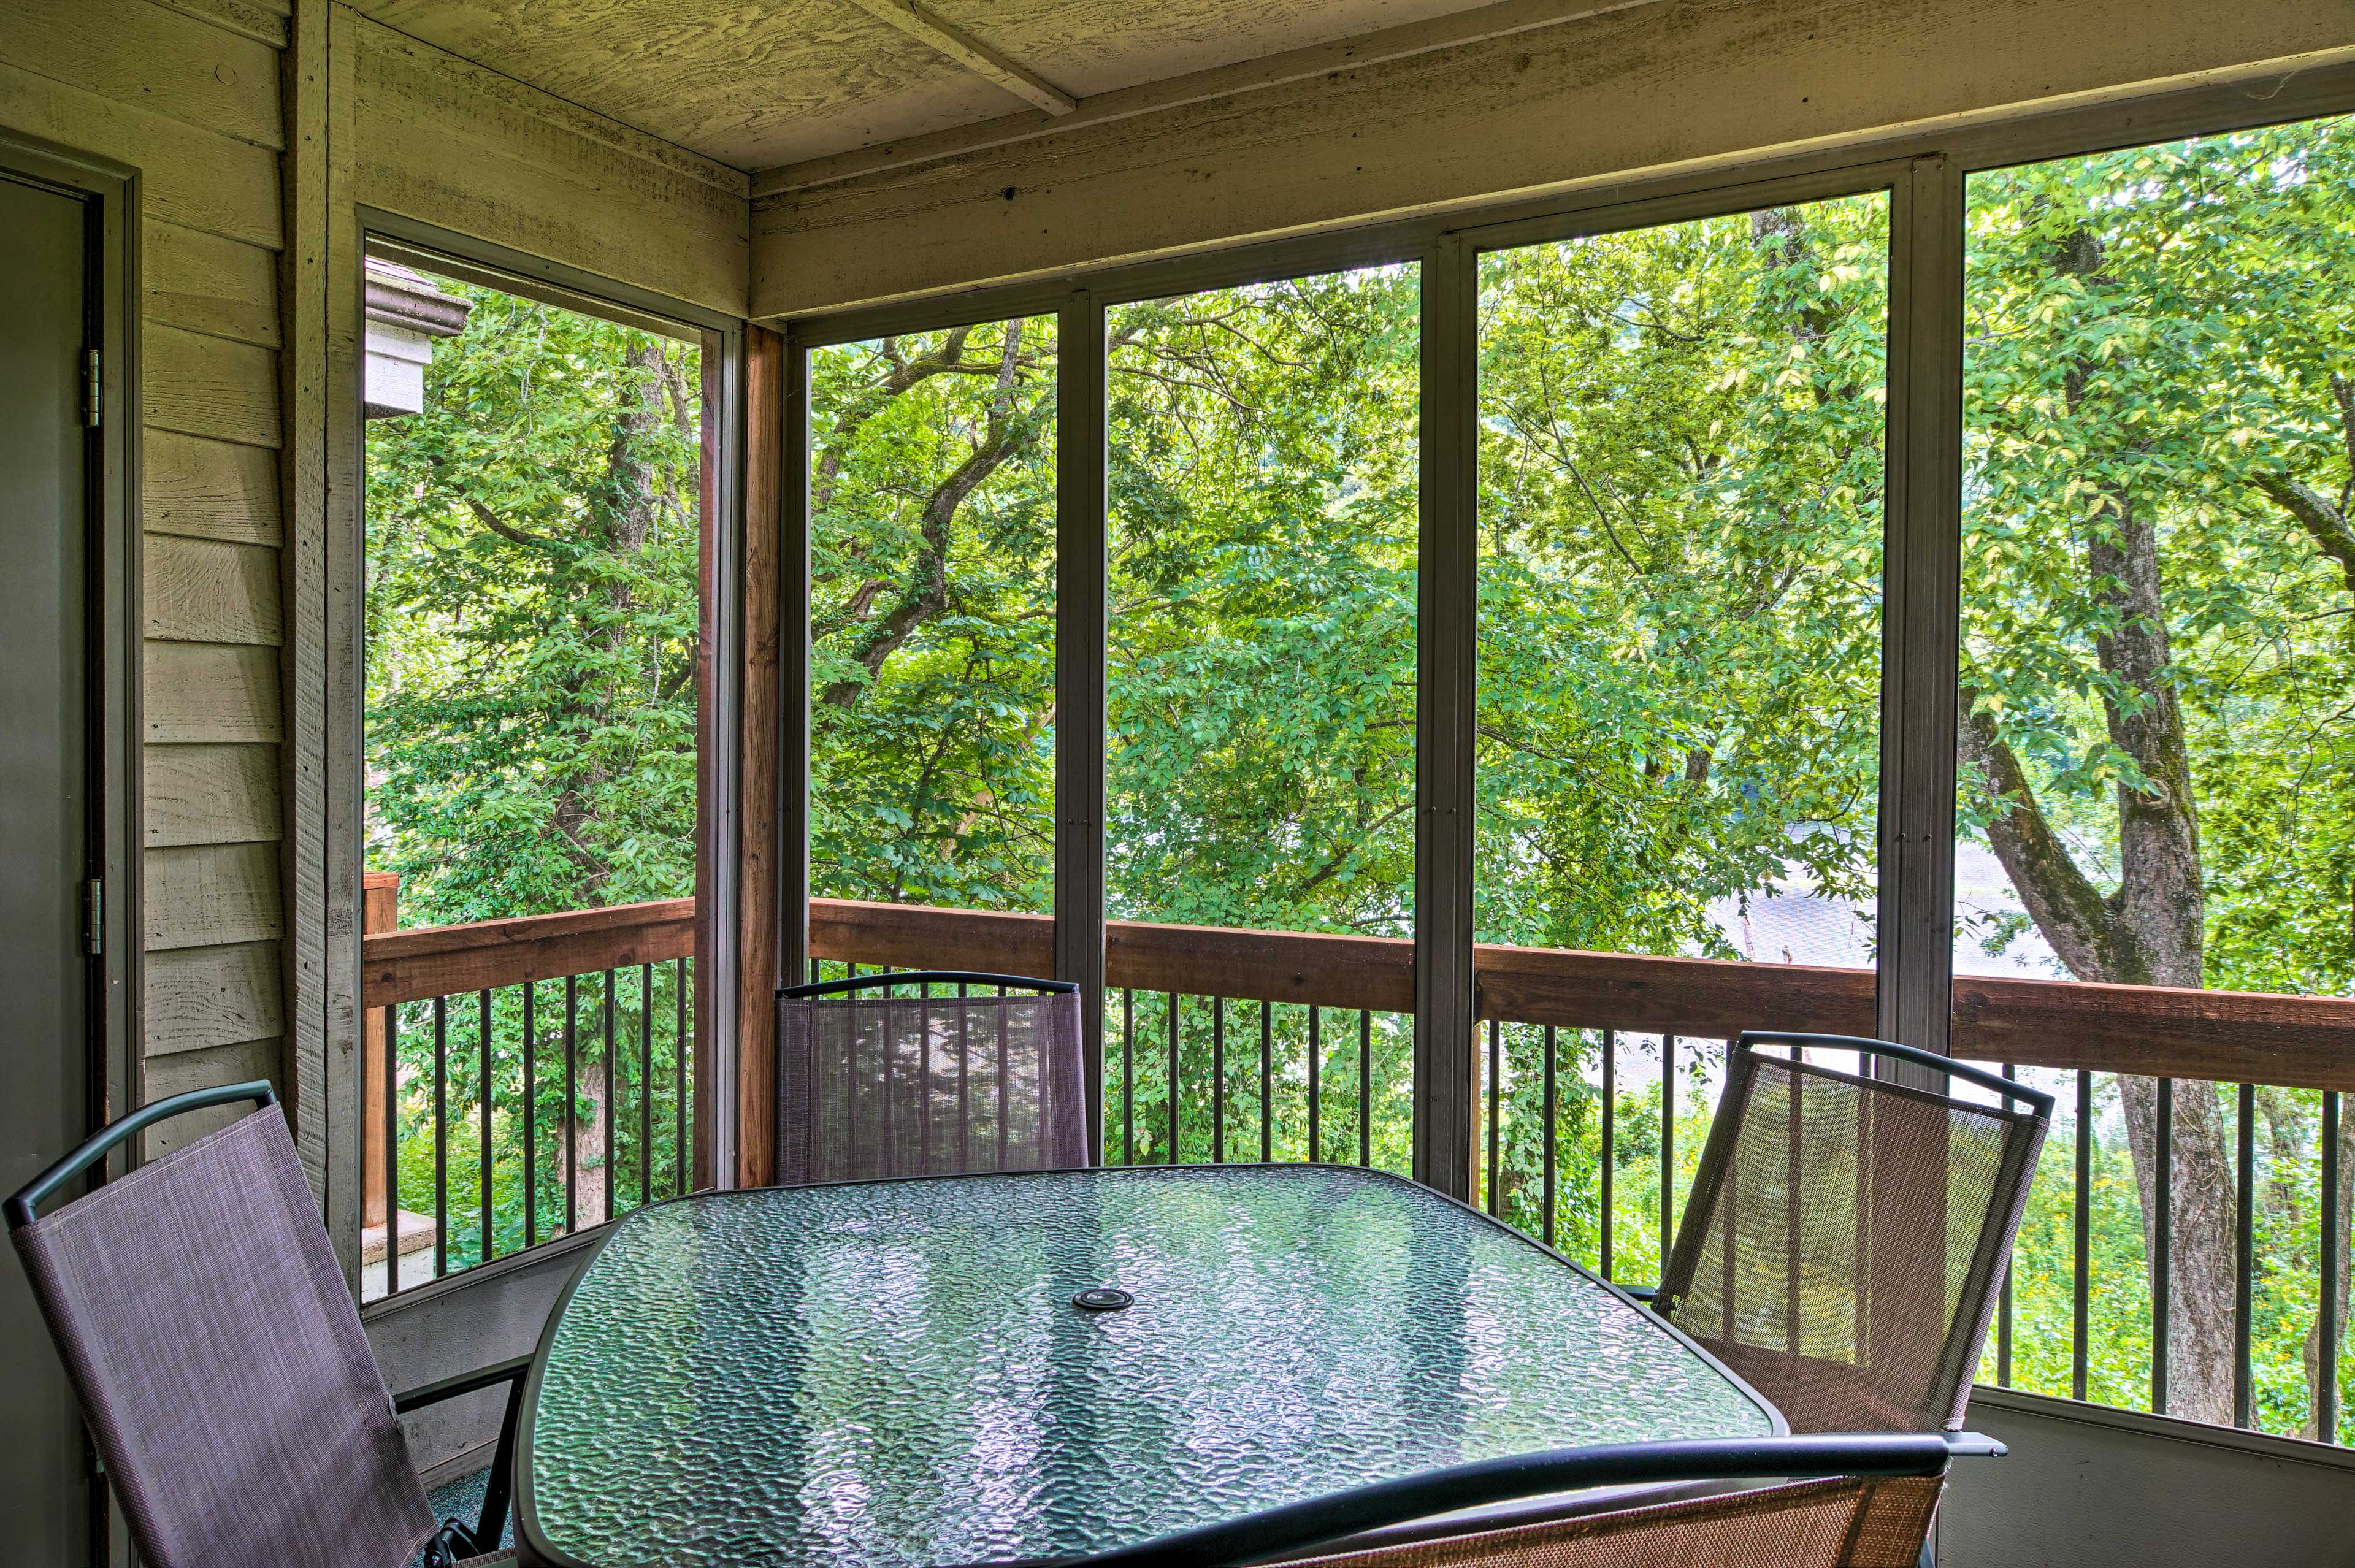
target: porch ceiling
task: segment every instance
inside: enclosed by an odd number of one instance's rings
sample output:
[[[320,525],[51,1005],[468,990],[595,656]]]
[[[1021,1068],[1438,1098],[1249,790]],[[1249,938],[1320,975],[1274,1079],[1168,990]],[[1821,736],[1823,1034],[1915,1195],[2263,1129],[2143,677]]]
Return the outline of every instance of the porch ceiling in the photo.
[[[630,125],[750,172],[1030,111],[1018,97],[852,0],[353,0],[368,17]],[[919,0],[921,9],[1065,93],[1079,99],[1475,8],[1487,0]]]

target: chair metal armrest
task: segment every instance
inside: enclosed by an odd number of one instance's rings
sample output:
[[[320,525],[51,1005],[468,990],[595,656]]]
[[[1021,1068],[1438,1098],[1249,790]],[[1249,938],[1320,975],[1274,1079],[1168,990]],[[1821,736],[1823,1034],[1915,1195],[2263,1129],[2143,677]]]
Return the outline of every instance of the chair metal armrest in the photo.
[[[1622,1285],[1617,1287],[1627,1296],[1648,1306],[1654,1301],[1657,1294],[1657,1287],[1647,1285]]]
[[[515,1450],[525,1382],[535,1358],[524,1356],[427,1384],[393,1398],[394,1413],[404,1413],[506,1382],[509,1389],[478,1519],[473,1527],[453,1526],[449,1532],[464,1561],[498,1551],[505,1531],[513,1491]]]
[[[395,1413],[405,1413],[506,1381],[517,1385],[517,1392],[509,1396],[511,1403],[520,1390],[520,1382],[529,1371],[533,1358],[526,1355],[421,1386],[392,1397]]]
[[[1977,1433],[1961,1432],[1945,1434],[1945,1440],[1950,1456],[1955,1457],[1977,1457],[1999,1458],[2008,1455],[2008,1446],[2001,1441]]]

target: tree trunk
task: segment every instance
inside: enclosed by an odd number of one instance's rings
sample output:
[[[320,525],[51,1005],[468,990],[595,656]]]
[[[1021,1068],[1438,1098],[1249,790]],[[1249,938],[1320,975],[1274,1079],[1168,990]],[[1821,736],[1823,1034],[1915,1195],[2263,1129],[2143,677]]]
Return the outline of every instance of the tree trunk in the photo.
[[[625,362],[635,376],[634,388],[615,413],[605,475],[591,499],[591,543],[602,552],[633,557],[645,549],[657,514],[654,464],[647,453],[650,442],[663,423],[666,389],[676,372],[656,338],[642,336],[629,349]],[[553,826],[575,870],[573,907],[593,907],[601,903],[611,868],[592,842],[601,816],[592,802],[609,776],[606,769],[593,762],[570,775],[554,803]],[[582,681],[562,714],[587,732],[621,719],[629,700],[606,679]],[[597,607],[603,622],[592,640],[609,658],[619,656],[628,640],[627,613],[636,602],[626,583],[608,585]]]
[[[2203,984],[2204,892],[2189,749],[2172,682],[2165,599],[2155,527],[2125,485],[2111,482],[2085,527],[2084,571],[2108,624],[2096,638],[2097,663],[2114,685],[2104,695],[2107,735],[2144,775],[2140,785],[2115,790],[2121,867],[2118,891],[2101,895],[2043,816],[2025,772],[1973,691],[1964,693],[1960,757],[2008,806],[1989,823],[1989,840],[2031,918],[2068,970],[2079,980],[2195,988]],[[2165,1303],[2169,1346],[2167,1399],[2170,1413],[2219,1423],[2232,1417],[2236,1274],[2233,1179],[2222,1104],[2215,1084],[2184,1080],[2173,1090],[2171,1272]],[[2138,1185],[2147,1253],[2155,1257],[2158,1084],[2148,1077],[2119,1076],[2126,1136]],[[2083,278],[2094,297],[2107,287],[2098,240],[2079,229],[2054,249],[2054,272]],[[2080,413],[2097,385],[2095,367],[2080,363],[2065,378],[2070,413]]]
[[[610,1151],[606,1148],[603,1109],[607,1091],[602,1063],[584,1062],[579,1078],[579,1093],[587,1106],[585,1114],[569,1123],[568,1136],[556,1152],[559,1184],[569,1184],[577,1177],[577,1188],[573,1189],[576,1229],[587,1229],[604,1221],[606,1194],[611,1170]],[[567,1157],[577,1149],[577,1173]]]

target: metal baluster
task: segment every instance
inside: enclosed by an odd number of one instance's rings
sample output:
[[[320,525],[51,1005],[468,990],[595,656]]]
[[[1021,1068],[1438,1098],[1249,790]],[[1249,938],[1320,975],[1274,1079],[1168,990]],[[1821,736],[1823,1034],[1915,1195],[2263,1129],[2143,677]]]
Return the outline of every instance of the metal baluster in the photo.
[[[1358,1120],[1359,1138],[1359,1164],[1362,1167],[1370,1167],[1370,1011],[1360,1009]]]
[[[604,1078],[603,1115],[603,1220],[609,1221],[614,1217],[618,1170],[615,1117],[617,1093],[614,1052],[615,973],[612,968],[603,971],[602,1016],[602,1067]]]
[[[958,1054],[957,1104],[958,1107],[958,1169],[970,1170],[970,1068],[969,1008],[960,1004],[957,1012]],[[957,987],[957,996],[961,1004],[967,998],[969,987],[961,981]]]
[[[1179,1092],[1179,1045],[1180,1016],[1179,995],[1173,991],[1167,995],[1167,1081],[1168,1143],[1166,1163],[1174,1166],[1179,1162],[1180,1122]]]
[[[847,1039],[842,1077],[845,1110],[841,1155],[833,1168],[855,1175],[863,1170],[861,1093],[864,1072],[860,1049],[864,1032],[860,1019],[869,1003],[862,1001],[855,991],[840,993],[850,1015],[846,1020]],[[813,1063],[813,1079],[832,1064],[822,1066]],[[819,1102],[813,1094],[812,1106]]]
[[[1308,1012],[1306,1108],[1307,1112],[1307,1160],[1313,1164],[1321,1158],[1321,1073],[1320,1040],[1321,1007],[1312,1003]]]
[[[919,1067],[917,1112],[918,1115],[919,1174],[932,1175],[932,1141],[930,1112],[932,1094],[932,1052],[930,1002],[930,982],[920,983],[919,1009]]]
[[[448,1206],[447,1167],[447,1067],[446,997],[433,997],[434,1079],[433,1089],[435,1186],[434,1220],[435,1224],[434,1273],[437,1279],[447,1274]]]
[[[1272,1002],[1263,999],[1260,1008],[1260,1155],[1262,1163],[1271,1162],[1273,1157],[1272,1122],[1272,1065],[1273,1054]]]
[[[1855,1202],[1855,1221],[1856,1342],[1860,1346],[1870,1346],[1874,1282],[1873,1232],[1875,1164],[1873,1160],[1875,1098],[1868,1094],[1858,1098],[1856,1115],[1858,1178]],[[1875,1075],[1866,1053],[1859,1051],[1857,1077],[1869,1078]]]
[[[2154,1185],[2151,1407],[2155,1413],[2167,1413],[2170,1328],[2172,1197],[2174,1161],[2174,1081],[2162,1078],[2158,1083]]]
[[[1659,1264],[1664,1273],[1671,1250],[1674,1230],[1675,1147],[1674,1131],[1676,1107],[1675,1076],[1676,1036],[1662,1035],[1662,1082],[1659,1208]]]
[[[995,1010],[996,1061],[996,1169],[1006,1169],[1008,1149],[1008,1114],[1007,1009],[1002,1007]],[[1004,986],[996,987],[996,996],[1002,997],[1007,994]]]
[[[1608,1029],[1602,1030],[1603,1081],[1602,1085],[1603,1109],[1600,1126],[1600,1230],[1597,1270],[1605,1280],[1613,1278],[1613,1249],[1614,1193],[1615,1069],[1615,1030]]]
[[[578,1093],[578,976],[567,976],[564,981],[565,1013],[563,1027],[565,1088],[563,1130],[565,1157],[564,1230],[569,1236],[578,1231],[579,1158]]]
[[[1501,1020],[1492,1018],[1487,1022],[1487,1091],[1486,1208],[1490,1216],[1499,1215],[1501,1204]]]
[[[2011,1383],[2014,1307],[2014,1253],[2007,1255],[2004,1265],[2004,1279],[1998,1308],[1997,1377],[1998,1386],[2009,1387]],[[2002,1076],[2009,1080],[2018,1080],[2014,1063],[2001,1063]]]
[[[882,1139],[879,1157],[884,1176],[899,1175],[899,1151],[896,1144],[893,1093],[893,1072],[896,1048],[893,988],[886,984],[877,995],[881,1007],[882,1025],[879,1034],[881,1058],[880,1102],[882,1116]],[[1001,1126],[1001,1155],[1005,1140]],[[1005,1168],[1002,1157],[998,1168]]]
[[[478,997],[478,1108],[479,1137],[478,1158],[480,1187],[478,1264],[490,1261],[493,1253],[493,1197],[494,1171],[492,1060],[492,992],[484,988]]]
[[[1225,1148],[1225,1103],[1224,997],[1213,996],[1213,1082],[1212,1085],[1213,1133],[1212,1164],[1223,1164]]]
[[[687,1026],[687,1002],[689,981],[687,959],[683,956],[674,962],[675,1136],[675,1193],[684,1195],[688,1189],[688,1108],[689,1101]]]
[[[641,965],[640,1053],[639,1202],[641,1208],[651,1201],[653,1156],[652,1131],[653,1077],[652,1069],[653,967],[650,962]]]
[[[1124,987],[1123,992],[1122,1081],[1123,1165],[1134,1167],[1135,1163],[1135,991]]]
[[[1737,1211],[1742,1184],[1736,1180],[1721,1183],[1721,1298],[1723,1302],[1723,1323],[1732,1324],[1741,1321],[1736,1298],[1739,1222]],[[1661,1273],[1664,1279],[1668,1270],[1664,1258]]]
[[[1550,1024],[1543,1029],[1543,1067],[1542,1240],[1550,1247],[1556,1240],[1557,1027]]]
[[[537,1051],[536,981],[527,981],[523,987],[523,1057],[522,1065],[524,1214],[526,1247],[538,1244],[537,1200],[536,1055]]]
[[[2253,1408],[2252,1377],[2254,1182],[2254,1085],[2244,1083],[2238,1085],[2236,1148],[2234,1424],[2244,1428],[2252,1424]]]
[[[400,1198],[398,1159],[398,1055],[399,1009],[397,1004],[385,1007],[383,1125],[384,1171],[387,1204],[385,1243],[386,1282],[385,1296],[389,1298],[399,1291]]]
[[[2086,1383],[2086,1320],[2094,1281],[2094,1072],[2077,1071],[2077,1199],[2073,1214],[2075,1254],[2070,1266],[2070,1349],[2068,1352],[2068,1384],[2071,1399],[2083,1399]]]
[[[1802,1262],[1804,1258],[1803,1199],[1805,1131],[1804,1074],[1796,1069],[1804,1065],[1804,1048],[1793,1048],[1794,1070],[1789,1075],[1785,1169],[1786,1190],[1785,1263],[1785,1350],[1796,1357],[1800,1349],[1802,1307],[1801,1302]]]
[[[2072,1390],[2074,1400],[2086,1400],[2088,1385],[2088,1335],[2091,1241],[2090,1203],[2093,1136],[2093,1082],[2090,1071],[2077,1071],[2074,1179],[2075,1188],[2073,1223],[2074,1243],[2072,1322]]]
[[[2338,1287],[2344,1241],[2344,1218],[2340,1210],[2340,1092],[2327,1089],[2322,1099],[2322,1163],[2320,1204],[2321,1237],[2316,1413],[2318,1436],[2320,1442],[2336,1444],[2339,1434],[2339,1377],[2340,1325]]]

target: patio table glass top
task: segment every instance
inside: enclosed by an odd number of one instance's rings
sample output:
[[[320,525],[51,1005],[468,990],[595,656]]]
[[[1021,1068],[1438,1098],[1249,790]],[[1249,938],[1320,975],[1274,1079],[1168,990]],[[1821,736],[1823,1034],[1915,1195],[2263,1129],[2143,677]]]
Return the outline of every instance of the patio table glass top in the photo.
[[[1761,1435],[1777,1429],[1773,1410],[1668,1328],[1566,1262],[1491,1219],[1400,1178],[1343,1167],[1255,1167],[1098,1170],[936,1179],[703,1195],[626,1215],[581,1272],[543,1343],[522,1445],[524,1545],[555,1563],[942,1564],[1063,1558],[1122,1546],[1357,1487],[1466,1462],[1590,1444]],[[1092,1290],[1126,1293],[1128,1304],[1095,1310],[1073,1299]]]

